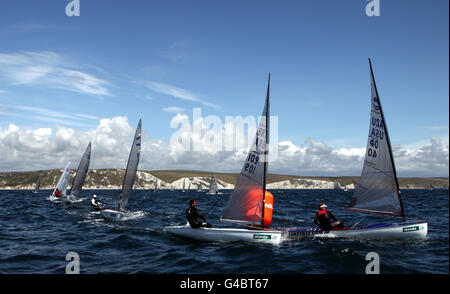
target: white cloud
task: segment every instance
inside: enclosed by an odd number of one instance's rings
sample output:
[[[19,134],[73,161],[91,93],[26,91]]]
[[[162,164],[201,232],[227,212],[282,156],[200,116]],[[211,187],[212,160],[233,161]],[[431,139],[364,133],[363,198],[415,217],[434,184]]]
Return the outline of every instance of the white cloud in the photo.
[[[155,92],[163,94],[177,98],[183,100],[201,103],[206,106],[218,109],[220,106],[216,104],[206,101],[200,98],[195,94],[187,90],[171,85],[163,83],[152,81],[137,82],[142,85],[146,87]]]
[[[183,112],[184,110],[184,108],[183,108],[172,106],[164,108],[163,107],[163,111],[168,112]]]
[[[24,115],[29,118],[41,121],[49,122],[59,124],[71,126],[86,126],[88,125],[79,121],[81,120],[98,120],[99,118],[95,116],[87,114],[67,114],[57,111],[41,107],[32,106],[14,105],[8,105],[8,106],[0,104],[0,113],[6,115],[11,115],[19,117],[23,117]]]
[[[96,127],[87,131],[80,131],[70,127],[56,125],[54,128],[22,129],[12,124],[4,129],[0,128],[0,153],[2,157],[0,164],[0,171],[34,170],[56,168],[62,168],[69,159],[75,168],[88,142],[92,141],[92,155],[91,168],[125,168],[136,125],[131,126],[126,116],[100,119]],[[201,135],[192,133],[192,125],[182,131],[181,135],[192,141],[201,141],[203,148],[199,151],[185,151],[178,146],[167,141],[151,139],[152,127],[147,127],[144,118],[141,158],[139,168],[148,170],[165,169],[186,169],[231,172],[240,172],[247,153],[248,146],[232,151],[222,151],[223,147],[208,139],[233,135],[229,128],[222,130],[212,130],[202,119],[193,123],[201,125]],[[299,146],[290,141],[282,141],[278,143],[278,159],[269,164],[269,172],[302,175],[360,175],[366,147],[354,148],[334,148],[312,138]],[[448,176],[449,164],[449,146],[442,143],[442,138],[433,137],[428,143],[412,150],[409,146],[394,145],[394,157],[399,176]],[[171,121],[177,123],[190,122],[187,115],[178,113]],[[248,142],[245,136],[238,139]]]
[[[111,95],[108,89],[109,84],[108,82],[93,75],[82,71],[79,67],[71,64],[60,55],[54,52],[46,52],[23,52],[10,54],[4,53],[0,53],[0,81],[9,85],[43,86],[51,88],[56,88],[84,94],[103,96]]]

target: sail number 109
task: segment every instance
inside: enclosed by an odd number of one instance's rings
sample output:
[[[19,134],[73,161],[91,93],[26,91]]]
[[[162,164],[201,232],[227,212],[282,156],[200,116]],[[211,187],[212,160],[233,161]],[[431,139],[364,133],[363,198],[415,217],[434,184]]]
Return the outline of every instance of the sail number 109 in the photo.
[[[244,166],[244,170],[250,174],[253,175],[255,172],[257,165],[259,161],[259,157],[258,155],[254,153],[250,153],[246,161],[246,163]]]

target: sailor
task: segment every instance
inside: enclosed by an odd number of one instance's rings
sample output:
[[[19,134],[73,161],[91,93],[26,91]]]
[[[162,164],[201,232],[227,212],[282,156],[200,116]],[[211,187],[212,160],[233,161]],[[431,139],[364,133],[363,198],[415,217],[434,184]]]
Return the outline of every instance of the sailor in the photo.
[[[327,206],[325,203],[320,203],[319,206],[319,210],[314,219],[314,223],[323,230],[328,231],[332,230],[335,228],[342,228],[345,226],[344,225],[342,220],[337,220],[333,214],[329,211],[326,210]],[[333,222],[331,222],[331,219],[333,219]]]
[[[189,208],[186,209],[186,217],[189,223],[192,228],[208,227],[212,227],[211,226],[210,224],[206,222],[206,218],[197,210],[196,205],[196,199],[190,199],[189,204]],[[199,221],[199,219],[203,220],[203,222]]]
[[[99,211],[105,209],[101,207],[101,203],[97,200],[96,194],[95,196],[94,194],[91,200],[91,204],[94,210],[95,211]]]
[[[61,195],[62,195],[60,190],[58,189],[56,189],[55,192],[55,196],[57,197],[61,197]]]

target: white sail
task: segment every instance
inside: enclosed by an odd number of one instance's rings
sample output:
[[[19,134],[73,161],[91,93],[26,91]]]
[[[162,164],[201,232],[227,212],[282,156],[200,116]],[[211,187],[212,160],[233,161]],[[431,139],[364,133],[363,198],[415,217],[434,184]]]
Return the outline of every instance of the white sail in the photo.
[[[138,166],[140,157],[141,143],[141,119],[139,122],[135,134],[130,152],[126,170],[122,187],[121,196],[119,202],[118,210],[120,211],[124,210],[125,207],[131,194],[132,189],[134,184]]]
[[[216,194],[217,191],[218,193],[218,188],[216,180],[214,175],[211,175],[209,191],[207,192],[210,194]]]
[[[90,163],[91,151],[91,144],[90,141],[81,159],[75,176],[71,187],[70,194],[72,196],[78,197],[80,193],[87,174],[89,167]]]
[[[58,189],[61,193],[61,195],[66,195],[68,182],[70,175],[70,167],[69,169],[70,162],[68,162],[62,173],[52,194],[55,195],[56,190]]]
[[[230,197],[226,208],[220,220],[237,222],[256,223],[260,223],[264,218],[264,208],[265,182],[267,170],[269,127],[270,75],[269,73],[266,101],[260,122],[252,145],[247,156],[235,187]]]
[[[42,174],[40,174],[38,179],[35,185],[35,187],[33,191],[34,193],[38,193],[40,188]]]
[[[365,157],[362,173],[348,209],[363,212],[385,214],[395,216],[404,216],[403,207],[400,197],[393,156],[386,124],[372,69],[372,67],[369,59],[370,70],[371,74],[371,111],[368,138]]]

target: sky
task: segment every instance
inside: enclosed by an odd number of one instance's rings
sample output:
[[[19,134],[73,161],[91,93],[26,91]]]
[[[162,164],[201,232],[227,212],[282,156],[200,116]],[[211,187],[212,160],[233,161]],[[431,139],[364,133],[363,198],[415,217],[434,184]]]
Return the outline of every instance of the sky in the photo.
[[[369,0],[317,1],[202,1],[134,1],[80,0],[80,16],[68,16],[66,12],[67,0],[5,0],[0,2],[0,172],[62,168],[69,159],[75,168],[88,143],[92,141],[92,168],[125,168],[136,124],[142,117],[143,129],[142,153],[139,168],[147,170],[170,169],[204,170],[222,172],[240,172],[246,155],[246,148],[223,151],[205,137],[222,138],[232,135],[239,141],[252,140],[254,134],[249,130],[240,136],[225,126],[226,117],[259,117],[263,109],[268,77],[270,71],[271,115],[277,117],[277,144],[279,152],[269,166],[269,172],[298,175],[360,175],[367,141],[370,107],[370,79],[368,61],[370,56],[392,144],[398,176],[449,176],[449,40],[448,0],[402,0],[392,1],[380,0],[380,16],[367,16],[366,10]],[[182,150],[172,143],[175,134],[203,142],[201,151]],[[224,127],[218,128],[208,126],[208,117],[216,117]],[[203,130],[199,137],[191,132],[196,124]],[[201,117],[194,122],[194,109],[201,109]],[[189,122],[191,128],[181,129],[182,122]]]

